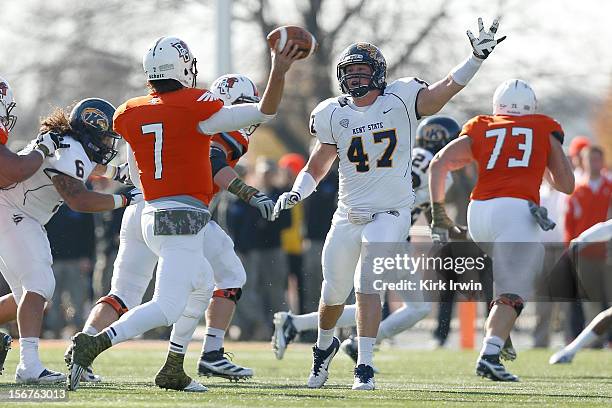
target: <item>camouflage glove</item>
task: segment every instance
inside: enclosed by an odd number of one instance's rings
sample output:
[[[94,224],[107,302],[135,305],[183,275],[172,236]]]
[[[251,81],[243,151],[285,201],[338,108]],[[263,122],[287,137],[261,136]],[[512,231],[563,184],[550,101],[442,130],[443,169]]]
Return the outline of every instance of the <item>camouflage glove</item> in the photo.
[[[433,202],[432,208],[431,238],[434,243],[444,243],[449,242],[450,239],[459,240],[467,240],[467,228],[463,226],[457,226],[447,215],[444,207],[444,203],[437,203]]]

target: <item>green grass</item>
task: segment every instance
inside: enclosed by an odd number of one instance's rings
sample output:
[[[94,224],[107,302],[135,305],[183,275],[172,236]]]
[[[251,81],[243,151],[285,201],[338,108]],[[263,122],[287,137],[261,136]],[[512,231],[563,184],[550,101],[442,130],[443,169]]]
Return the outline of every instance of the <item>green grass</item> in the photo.
[[[310,390],[304,386],[311,361],[309,348],[303,345],[292,345],[282,361],[275,360],[267,344],[230,344],[228,348],[235,353],[237,362],[255,368],[255,378],[247,382],[231,383],[227,380],[202,378],[202,382],[210,388],[208,393],[194,394],[160,390],[153,385],[152,380],[166,354],[166,344],[162,342],[132,342],[105,352],[95,363],[96,372],[104,376],[105,382],[99,385],[81,385],[78,391],[69,394],[69,400],[65,402],[22,404],[8,404],[0,401],[0,406],[105,407],[121,408],[144,407],[326,407],[364,407],[419,406],[438,407],[443,406],[527,406],[549,407],[572,406],[588,407],[612,405],[612,353],[608,350],[581,352],[571,366],[548,366],[549,351],[521,351],[517,361],[506,366],[522,378],[520,383],[496,383],[476,377],[473,369],[476,352],[450,351],[417,351],[386,348],[376,354],[376,363],[381,372],[376,377],[377,390],[373,392],[357,392],[350,389],[352,382],[352,364],[346,356],[338,355],[332,364],[331,375],[324,389]],[[63,363],[63,345],[55,343],[42,343],[41,350],[43,360],[51,369],[65,370]],[[19,350],[13,349],[7,360],[5,374],[0,377],[0,391],[5,392],[14,387],[13,376]],[[194,342],[186,359],[187,372],[194,376],[199,347]]]

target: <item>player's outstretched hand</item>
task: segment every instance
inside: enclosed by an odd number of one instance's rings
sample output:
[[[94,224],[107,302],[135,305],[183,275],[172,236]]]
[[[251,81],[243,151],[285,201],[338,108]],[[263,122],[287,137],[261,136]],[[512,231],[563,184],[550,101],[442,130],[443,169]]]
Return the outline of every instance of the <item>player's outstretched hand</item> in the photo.
[[[132,185],[133,185],[130,179],[129,168],[129,166],[127,162],[120,165],[115,168],[116,170],[114,175],[112,178],[113,180],[123,184]]]
[[[297,60],[303,55],[303,51],[299,51],[299,47],[291,40],[289,40],[282,51],[278,51],[278,45],[280,40],[277,40],[276,45],[271,49],[272,61],[272,69],[278,73],[284,75],[290,68],[293,62]]]
[[[261,216],[265,219],[269,221],[273,221],[274,219],[273,217],[274,201],[264,194],[258,191],[249,201],[249,205],[250,205],[256,208],[260,211]]]
[[[494,20],[488,32],[485,30],[482,18],[478,18],[479,33],[477,39],[470,30],[467,30],[467,35],[473,49],[473,53],[477,58],[486,59],[496,46],[504,40],[507,36],[504,36],[496,40],[495,35],[498,29],[499,23],[498,17]]]
[[[295,206],[301,199],[301,197],[299,193],[293,191],[289,191],[282,194],[275,203],[272,219],[273,220],[277,219],[279,215],[281,210],[289,209]]]

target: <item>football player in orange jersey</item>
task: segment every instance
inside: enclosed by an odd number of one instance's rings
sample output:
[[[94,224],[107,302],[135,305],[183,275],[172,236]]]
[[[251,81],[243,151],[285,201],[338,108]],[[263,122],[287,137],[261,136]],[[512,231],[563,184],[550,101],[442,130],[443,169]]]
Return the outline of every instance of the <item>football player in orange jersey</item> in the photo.
[[[53,155],[56,149],[66,147],[61,142],[61,135],[47,133],[41,134],[37,140],[36,148],[27,154],[19,155],[14,153],[6,147],[8,140],[9,133],[15,125],[17,117],[11,112],[16,105],[11,87],[6,80],[0,77],[0,188],[6,187],[12,184],[20,182],[32,176],[41,166],[45,158]]]
[[[207,90],[195,88],[197,72],[195,59],[185,42],[175,37],[161,37],[145,52],[143,66],[151,91],[148,95],[131,99],[118,108],[114,122],[116,131],[122,135],[133,150],[146,203],[141,220],[144,241],[150,250],[158,256],[156,288],[153,300],[131,310],[110,326],[95,336],[82,332],[74,336],[68,390],[76,390],[83,372],[101,352],[115,344],[131,338],[153,328],[175,323],[196,294],[199,304],[207,305],[214,288],[212,269],[203,251],[205,235],[215,233],[206,227],[210,217],[207,206],[213,194],[212,162],[201,158],[209,157],[211,136],[220,132],[239,129],[270,120],[276,113],[282,96],[285,75],[293,62],[302,54],[290,40],[283,50],[272,49],[272,63],[268,84],[259,104],[249,103],[224,107],[222,102]],[[183,376],[180,381],[188,379],[188,384],[166,384],[168,388],[182,389],[193,384],[193,391],[205,391],[206,387]],[[173,367],[181,367],[184,356],[179,353],[172,358]]]
[[[485,336],[476,367],[477,375],[499,381],[518,381],[518,377],[508,372],[500,361],[500,352],[527,298],[533,293],[534,278],[541,268],[544,250],[540,240],[540,228],[549,229],[555,227],[539,206],[539,188],[544,176],[557,191],[569,194],[574,190],[574,179],[571,166],[562,149],[563,132],[559,124],[550,117],[536,113],[537,101],[532,88],[524,81],[513,79],[504,82],[496,89],[493,99],[493,115],[483,115],[473,118],[464,125],[461,136],[438,153],[431,162],[430,179],[432,210],[432,240],[447,241],[449,230],[457,228],[444,209],[444,181],[448,171],[460,169],[474,160],[478,165],[478,181],[472,193],[468,211],[468,228],[472,237],[493,259],[495,297],[485,327]]]

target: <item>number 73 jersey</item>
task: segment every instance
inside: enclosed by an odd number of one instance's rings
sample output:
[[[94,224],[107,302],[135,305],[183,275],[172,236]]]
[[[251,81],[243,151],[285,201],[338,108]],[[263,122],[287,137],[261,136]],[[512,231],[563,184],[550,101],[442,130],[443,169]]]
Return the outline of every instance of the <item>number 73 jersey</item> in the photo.
[[[412,78],[401,78],[391,83],[372,105],[365,107],[356,107],[348,97],[331,98],[320,103],[313,111],[310,121],[310,131],[321,143],[336,145],[339,159],[339,209],[357,208],[378,211],[385,211],[413,206],[414,200],[411,170],[412,140],[415,136],[418,119],[415,106],[418,91],[428,85],[422,81]]]
[[[464,125],[461,134],[469,136],[472,140],[471,147],[473,156],[478,164],[478,181],[470,197],[474,200],[485,200],[500,197],[513,197],[532,201],[539,204],[539,190],[550,152],[550,135],[555,133],[564,134],[561,126],[553,119],[545,115],[536,114],[520,116],[496,115],[492,116],[481,115],[473,118]]]

